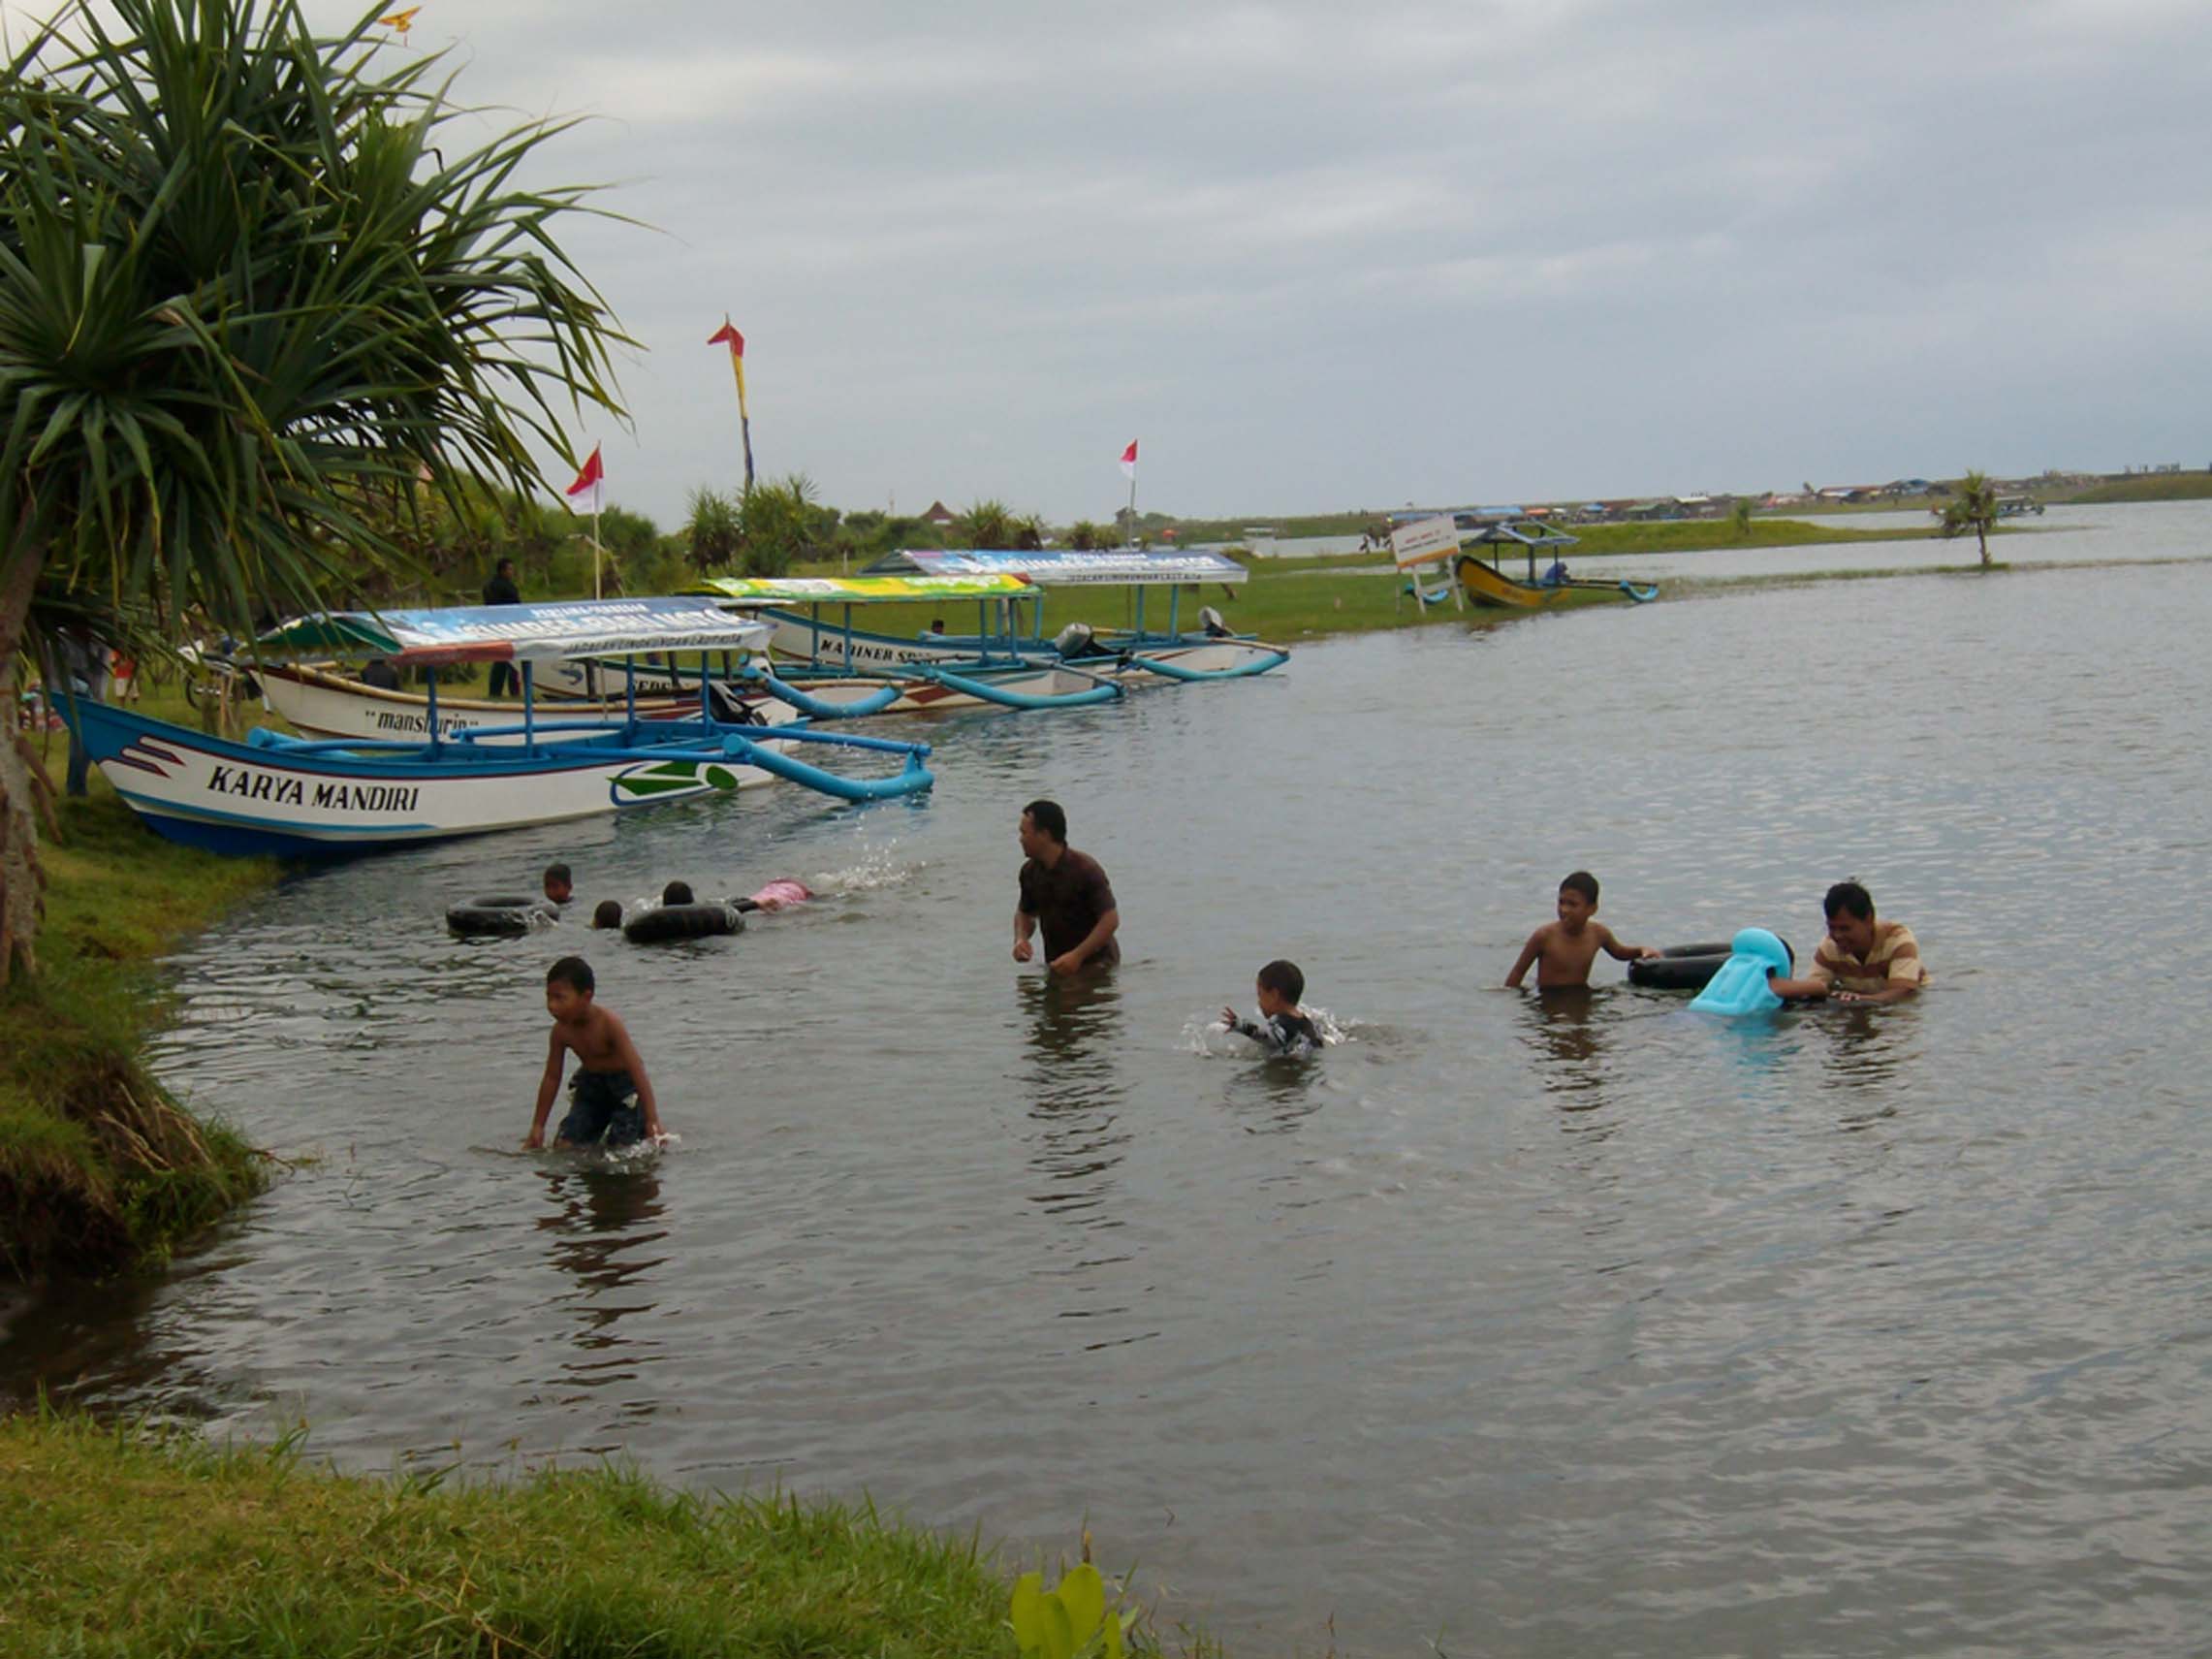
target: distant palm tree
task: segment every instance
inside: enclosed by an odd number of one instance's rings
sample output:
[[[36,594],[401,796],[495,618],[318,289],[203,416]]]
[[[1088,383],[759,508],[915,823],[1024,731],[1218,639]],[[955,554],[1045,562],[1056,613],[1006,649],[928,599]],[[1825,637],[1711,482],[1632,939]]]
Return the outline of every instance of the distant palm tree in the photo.
[[[35,970],[37,782],[17,730],[16,674],[28,637],[47,635],[62,601],[104,610],[109,628],[173,647],[187,610],[241,633],[267,609],[304,608],[406,557],[386,525],[417,516],[424,493],[459,508],[466,477],[491,479],[526,497],[544,490],[535,451],[569,452],[556,408],[616,414],[610,349],[624,336],[553,237],[588,190],[521,181],[546,175],[537,151],[568,122],[481,127],[482,113],[448,104],[440,55],[379,49],[374,10],[334,37],[319,37],[297,0],[72,0],[0,69],[0,979],[17,959]]]
[[[794,562],[812,557],[817,550],[821,521],[835,517],[814,500],[815,484],[806,474],[795,472],[774,483],[758,484],[743,497],[740,510],[743,570],[749,576],[774,578],[785,575]]]
[[[730,497],[705,486],[692,491],[687,500],[685,535],[690,562],[701,571],[723,569],[735,564],[741,542],[740,511]]]
[[[1014,548],[1019,532],[1019,520],[1003,501],[992,497],[974,502],[960,519],[958,527],[966,547],[977,550],[1008,550]]]
[[[1953,539],[1971,530],[1978,535],[1981,565],[1986,569],[1991,563],[1987,536],[2000,512],[1995,488],[1983,472],[1970,470],[1964,476],[1953,495],[1942,511],[1939,533],[1945,539]]]

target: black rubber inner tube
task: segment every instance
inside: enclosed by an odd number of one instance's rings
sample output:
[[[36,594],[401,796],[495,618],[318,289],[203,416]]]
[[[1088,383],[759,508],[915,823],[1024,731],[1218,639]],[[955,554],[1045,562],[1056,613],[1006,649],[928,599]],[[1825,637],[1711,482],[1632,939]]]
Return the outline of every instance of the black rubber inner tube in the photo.
[[[1627,967],[1628,983],[1646,988],[1675,990],[1701,990],[1733,953],[1727,942],[1707,942],[1667,947],[1659,957],[1634,960]],[[1784,948],[1794,966],[1794,952],[1785,940]]]
[[[729,904],[698,903],[685,905],[660,906],[623,924],[624,939],[633,943],[664,942],[743,932],[744,924],[743,915]]]
[[[450,907],[445,913],[449,930],[462,937],[514,937],[527,934],[539,919],[550,919],[555,912],[548,901],[528,896],[500,896],[482,898]]]

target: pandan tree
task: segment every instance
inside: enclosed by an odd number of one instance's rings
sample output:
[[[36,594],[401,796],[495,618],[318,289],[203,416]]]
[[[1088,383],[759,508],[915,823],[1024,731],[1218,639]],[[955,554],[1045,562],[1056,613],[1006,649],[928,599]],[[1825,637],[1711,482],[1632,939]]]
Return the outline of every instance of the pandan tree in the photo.
[[[956,526],[965,547],[977,550],[1011,550],[1016,544],[1019,523],[1015,515],[1001,499],[986,498],[972,503],[961,517]]]
[[[815,485],[806,474],[797,471],[772,483],[757,484],[743,496],[740,508],[742,563],[747,576],[772,578],[784,576],[795,562],[813,557],[825,538],[824,510],[815,499]]]
[[[547,183],[542,150],[569,122],[497,123],[450,100],[452,77],[437,55],[392,48],[371,9],[336,34],[319,34],[296,0],[75,0],[0,67],[0,977],[18,963],[32,971],[43,882],[37,849],[46,781],[20,730],[16,681],[70,601],[92,604],[139,650],[178,642],[187,612],[241,633],[266,610],[302,609],[406,557],[387,526],[412,512],[425,486],[461,513],[464,482],[487,479],[526,497],[544,491],[534,448],[575,463],[555,411],[616,407],[610,350],[623,336],[555,239],[589,189]]]
[[[687,501],[685,535],[690,562],[701,571],[726,569],[735,563],[742,538],[740,513],[736,502],[728,495],[703,486],[691,492]]]
[[[1999,515],[1995,487],[1983,472],[1969,470],[1942,511],[1940,532],[1944,539],[1952,539],[1971,531],[1977,534],[1981,566],[1987,569],[1991,563],[1987,536]]]

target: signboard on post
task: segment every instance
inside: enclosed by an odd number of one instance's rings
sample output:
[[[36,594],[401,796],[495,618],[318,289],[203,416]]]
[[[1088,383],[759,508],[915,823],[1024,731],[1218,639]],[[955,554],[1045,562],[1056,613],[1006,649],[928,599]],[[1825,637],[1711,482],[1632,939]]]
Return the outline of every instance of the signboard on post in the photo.
[[[1447,515],[1419,521],[1395,528],[1390,536],[1397,568],[1404,569],[1448,558],[1459,550],[1460,532],[1453,518]]]

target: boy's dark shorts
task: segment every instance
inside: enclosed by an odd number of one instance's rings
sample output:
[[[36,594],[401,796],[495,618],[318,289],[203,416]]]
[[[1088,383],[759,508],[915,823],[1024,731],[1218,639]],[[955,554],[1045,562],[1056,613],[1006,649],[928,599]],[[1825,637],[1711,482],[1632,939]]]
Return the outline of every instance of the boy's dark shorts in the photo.
[[[571,1106],[558,1128],[557,1138],[576,1145],[601,1144],[616,1147],[636,1143],[645,1137],[644,1109],[636,1102],[634,1082],[627,1070],[600,1071],[579,1069],[571,1084]]]

